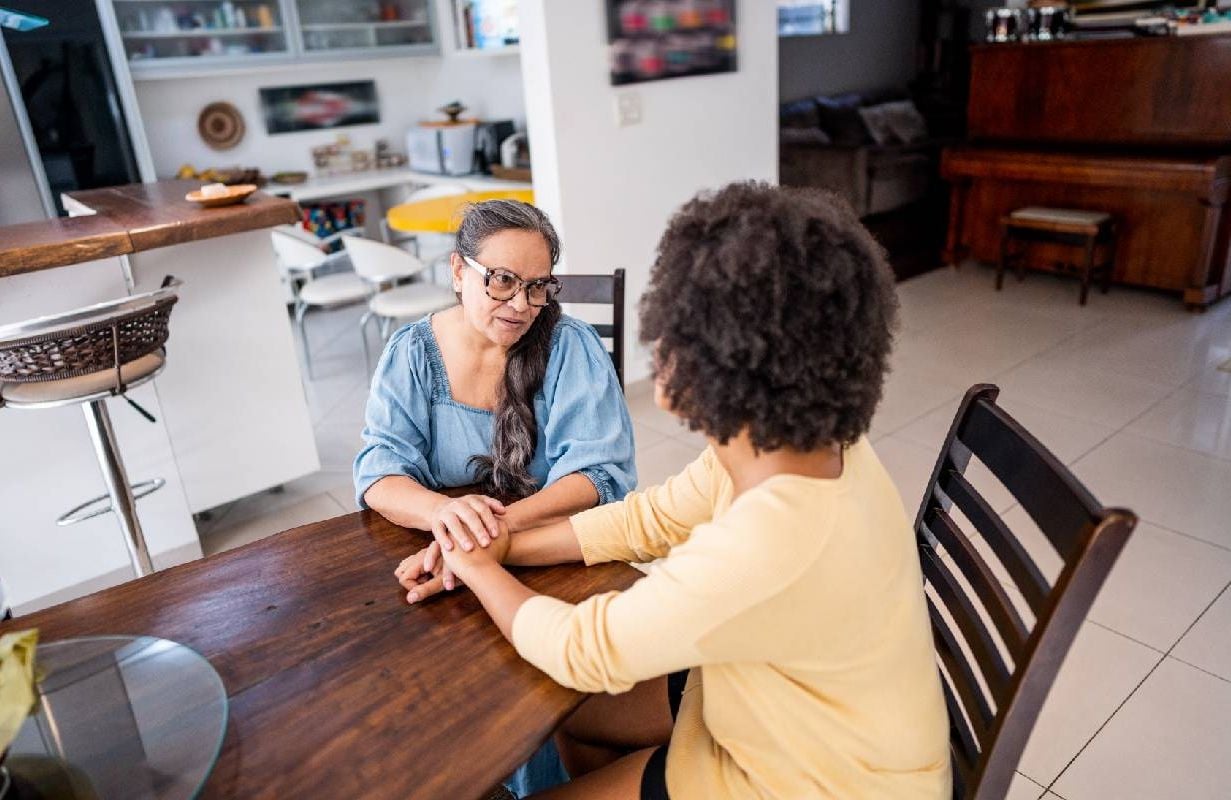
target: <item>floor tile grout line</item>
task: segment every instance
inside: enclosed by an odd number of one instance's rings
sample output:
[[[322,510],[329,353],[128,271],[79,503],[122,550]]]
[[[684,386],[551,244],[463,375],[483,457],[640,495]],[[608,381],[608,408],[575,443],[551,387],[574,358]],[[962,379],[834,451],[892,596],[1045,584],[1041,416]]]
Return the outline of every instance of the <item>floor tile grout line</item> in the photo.
[[[1225,683],[1231,683],[1231,679],[1225,677],[1217,674],[1209,670],[1177,656],[1169,654],[1168,658],[1219,680]]]
[[[1046,788],[1052,792],[1052,788],[1056,783],[1127,703],[1158,668],[1167,660],[1174,649],[1227,590],[1231,586],[1229,582],[1185,630],[1167,652],[1163,653],[1155,664],[1127,695],[1066,764]],[[1136,641],[1124,635],[1100,625],[1102,627],[1132,641]],[[1150,648],[1154,653],[1159,651]]]
[[[1167,651],[1138,639],[1131,635],[1116,629],[1104,623],[1099,622],[1087,616],[1084,621],[1129,640],[1150,650],[1162,656],[1167,655]]]

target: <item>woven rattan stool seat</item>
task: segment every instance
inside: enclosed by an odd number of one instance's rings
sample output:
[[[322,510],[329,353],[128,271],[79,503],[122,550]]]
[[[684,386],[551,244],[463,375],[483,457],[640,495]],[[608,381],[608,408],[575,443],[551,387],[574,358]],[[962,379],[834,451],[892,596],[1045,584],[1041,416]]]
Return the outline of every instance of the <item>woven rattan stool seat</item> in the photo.
[[[42,404],[60,404],[106,394],[113,394],[118,391],[117,376],[115,369],[110,368],[74,377],[57,380],[17,383],[0,383],[0,399],[7,405],[14,406]],[[160,350],[140,357],[121,366],[119,378],[127,388],[135,386],[157,373],[165,363],[165,356]]]

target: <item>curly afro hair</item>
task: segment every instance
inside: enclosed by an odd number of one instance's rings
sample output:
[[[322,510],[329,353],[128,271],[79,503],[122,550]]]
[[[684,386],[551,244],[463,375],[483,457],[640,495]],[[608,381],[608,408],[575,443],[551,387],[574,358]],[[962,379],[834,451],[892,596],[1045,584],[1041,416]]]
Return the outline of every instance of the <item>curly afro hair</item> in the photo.
[[[756,450],[810,450],[831,444],[850,445],[867,431],[881,394],[898,311],[894,280],[883,252],[845,201],[831,192],[777,187],[748,181],[696,196],[677,211],[660,241],[647,292],[640,301],[641,340],[655,346],[655,369],[672,409],[693,428],[724,443],[746,429]]]

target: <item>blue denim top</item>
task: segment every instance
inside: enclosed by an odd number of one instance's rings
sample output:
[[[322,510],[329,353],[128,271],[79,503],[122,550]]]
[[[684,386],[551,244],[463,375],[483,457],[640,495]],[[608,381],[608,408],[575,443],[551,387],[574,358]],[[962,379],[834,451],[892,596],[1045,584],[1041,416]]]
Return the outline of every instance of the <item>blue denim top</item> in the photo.
[[[364,444],[352,467],[358,505],[367,508],[362,495],[381,477],[404,474],[432,491],[475,483],[474,469],[467,463],[473,455],[491,452],[493,413],[454,401],[430,316],[398,330],[386,346],[373,377],[362,435]],[[541,489],[572,473],[583,473],[595,486],[601,504],[621,499],[636,485],[632,425],[614,367],[595,330],[586,323],[562,315],[554,331],[543,385],[534,398],[538,442],[528,470]]]

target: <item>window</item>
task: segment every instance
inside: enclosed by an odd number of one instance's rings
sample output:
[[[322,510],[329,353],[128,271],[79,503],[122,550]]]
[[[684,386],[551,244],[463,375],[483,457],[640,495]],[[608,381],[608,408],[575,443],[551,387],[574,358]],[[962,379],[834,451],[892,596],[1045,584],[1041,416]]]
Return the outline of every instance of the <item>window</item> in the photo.
[[[849,29],[849,0],[777,0],[779,36],[801,36],[834,33],[846,33]]]

